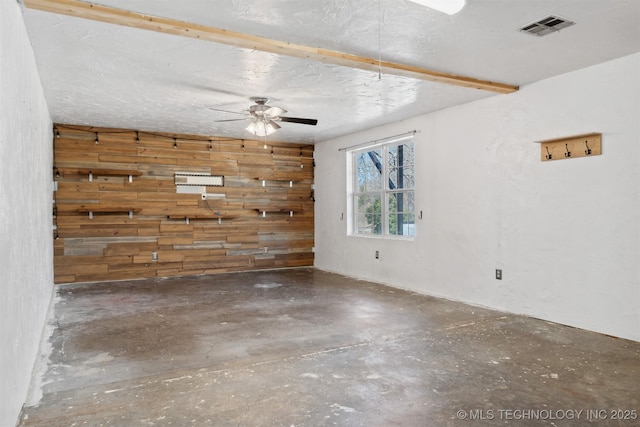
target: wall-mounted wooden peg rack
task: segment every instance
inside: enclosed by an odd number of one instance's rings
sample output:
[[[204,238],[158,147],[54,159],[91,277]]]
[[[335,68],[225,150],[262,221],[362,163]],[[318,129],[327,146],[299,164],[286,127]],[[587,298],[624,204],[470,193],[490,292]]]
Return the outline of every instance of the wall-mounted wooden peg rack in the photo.
[[[542,141],[539,141],[541,145],[541,160],[546,161],[594,156],[602,154],[602,135],[599,133],[588,134],[562,138]]]

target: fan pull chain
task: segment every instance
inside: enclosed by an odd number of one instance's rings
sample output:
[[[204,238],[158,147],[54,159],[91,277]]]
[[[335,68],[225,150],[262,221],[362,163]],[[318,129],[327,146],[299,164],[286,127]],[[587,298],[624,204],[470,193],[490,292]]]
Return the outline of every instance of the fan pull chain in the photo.
[[[381,35],[382,17],[381,4],[381,0],[378,0],[378,13],[379,17],[378,22],[378,77],[380,81],[382,76],[381,71]]]

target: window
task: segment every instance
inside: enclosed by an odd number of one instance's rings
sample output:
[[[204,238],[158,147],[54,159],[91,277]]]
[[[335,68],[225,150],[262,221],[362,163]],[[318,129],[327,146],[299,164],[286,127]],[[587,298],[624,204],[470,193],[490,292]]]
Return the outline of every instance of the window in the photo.
[[[411,237],[415,235],[415,207],[414,150],[413,135],[408,135],[382,144],[355,150],[350,153],[352,162],[351,194],[352,206],[351,230],[353,235],[384,236],[398,236]]]

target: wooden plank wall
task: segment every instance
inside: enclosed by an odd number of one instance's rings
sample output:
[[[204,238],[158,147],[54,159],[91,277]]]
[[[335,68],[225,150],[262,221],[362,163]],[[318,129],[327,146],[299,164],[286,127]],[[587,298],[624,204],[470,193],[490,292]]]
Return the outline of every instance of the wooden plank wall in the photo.
[[[54,195],[54,266],[56,283],[64,283],[188,275],[313,265],[314,228],[313,183],[313,146],[270,143],[265,150],[263,141],[246,140],[64,125],[54,125],[54,178],[57,188]],[[198,172],[224,176],[224,187],[207,187],[207,193],[224,193],[224,199],[202,200],[201,194],[178,194],[174,182],[174,172]]]

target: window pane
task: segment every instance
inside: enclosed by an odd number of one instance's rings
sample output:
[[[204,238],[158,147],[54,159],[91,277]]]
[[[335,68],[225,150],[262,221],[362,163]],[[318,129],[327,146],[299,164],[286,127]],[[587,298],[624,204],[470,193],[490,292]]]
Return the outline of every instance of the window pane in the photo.
[[[382,234],[382,199],[381,194],[370,194],[366,195],[357,195],[356,218],[356,234]]]
[[[380,149],[357,153],[356,161],[358,188],[357,192],[376,191],[382,190],[382,184],[383,170],[381,149]]]
[[[411,189],[415,187],[414,176],[414,156],[413,143],[395,145],[388,147],[387,165],[389,173],[389,180],[388,185],[390,190],[403,189]]]
[[[406,192],[393,192],[388,194],[388,212],[389,234],[394,235],[415,236],[415,213],[414,192],[412,191],[408,191]]]

